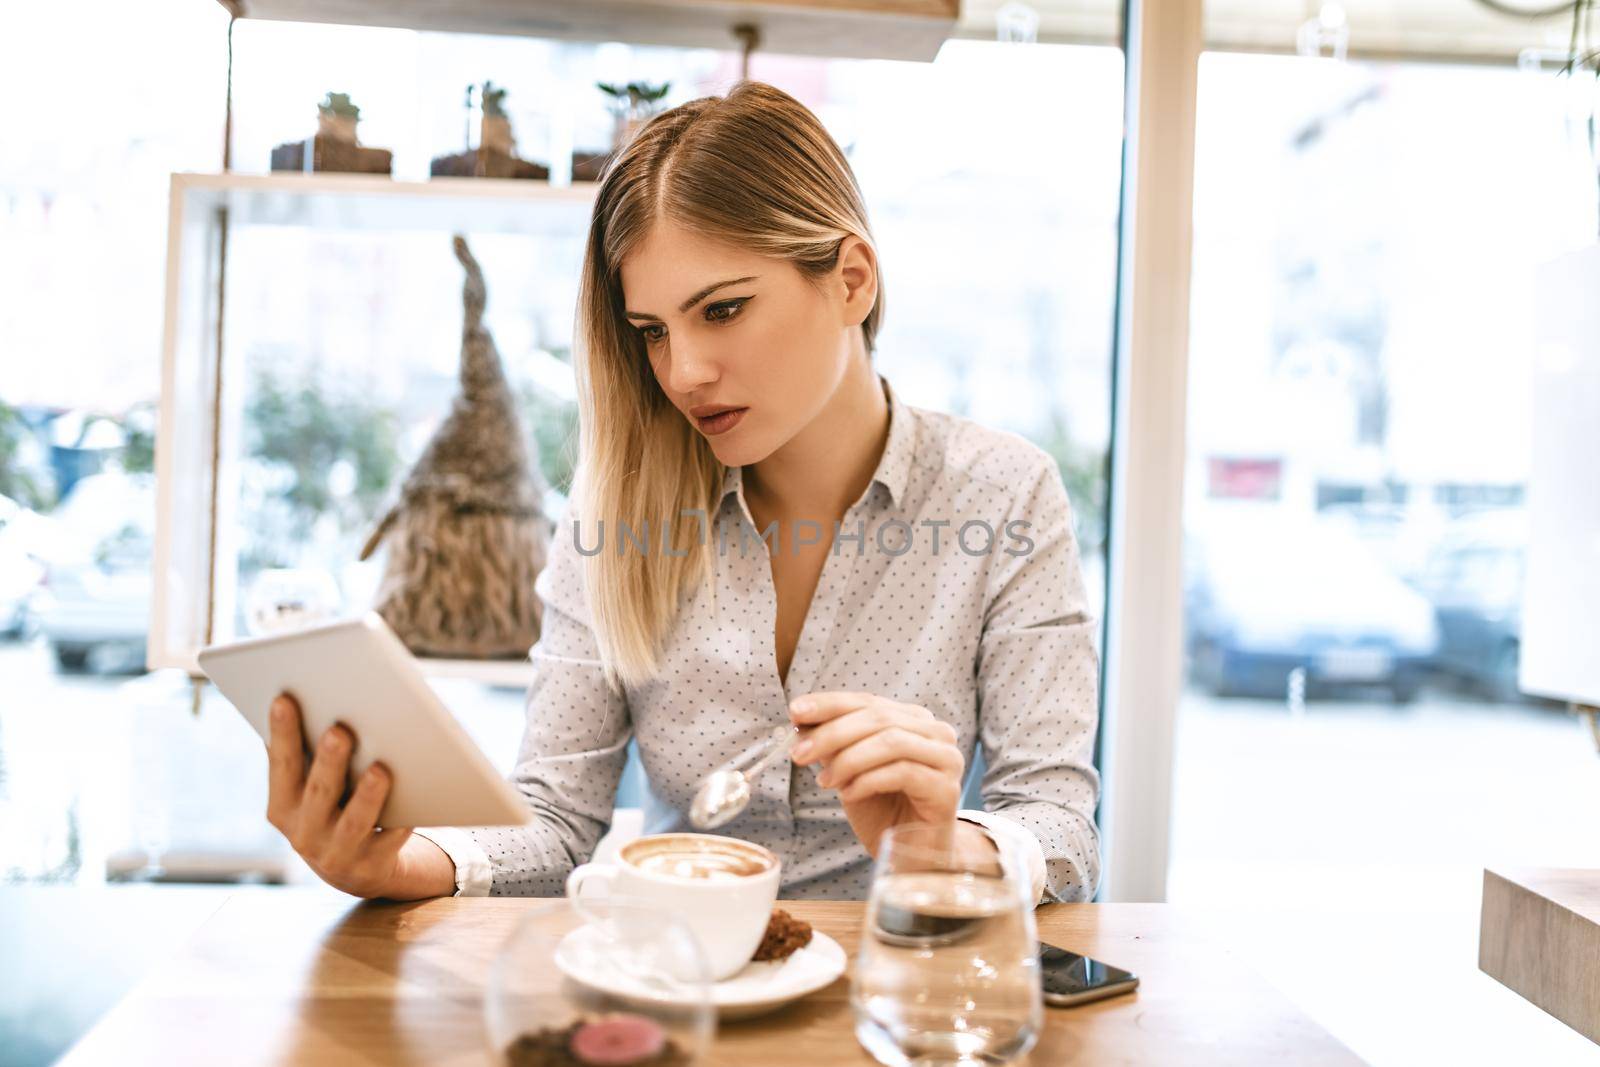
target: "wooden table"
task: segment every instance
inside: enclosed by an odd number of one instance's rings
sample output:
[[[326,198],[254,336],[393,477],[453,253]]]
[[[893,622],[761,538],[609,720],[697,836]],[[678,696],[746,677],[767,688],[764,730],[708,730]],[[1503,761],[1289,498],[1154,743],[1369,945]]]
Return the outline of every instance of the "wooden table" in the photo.
[[[62,1067],[150,1064],[243,1065],[484,1065],[493,1063],[483,1029],[482,1004],[488,964],[524,909],[550,902],[517,898],[444,898],[412,904],[375,904],[316,890],[243,893],[230,898],[190,941],[111,1011],[61,1062]],[[1043,906],[1037,913],[1040,938],[1136,971],[1143,983],[1136,993],[1072,1009],[1046,1009],[1047,1024],[1029,1064],[1347,1064],[1361,1061],[1199,929],[1199,922],[1164,904],[1087,904]],[[848,977],[767,1017],[720,1026],[711,1063],[731,1067],[805,1067],[873,1064],[853,1036]],[[834,937],[854,956],[863,905],[857,902],[789,902],[784,907]]]
[[[1496,871],[1485,869],[1482,893],[1479,968],[1588,1038],[1600,1044],[1600,871],[1584,869],[1515,869]]]

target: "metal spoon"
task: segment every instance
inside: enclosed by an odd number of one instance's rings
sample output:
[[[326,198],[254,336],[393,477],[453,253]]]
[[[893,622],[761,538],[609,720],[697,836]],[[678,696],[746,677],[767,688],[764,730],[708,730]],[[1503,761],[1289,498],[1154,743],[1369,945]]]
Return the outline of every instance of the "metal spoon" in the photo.
[[[753,753],[743,755],[709,774],[702,783],[694,798],[689,815],[692,824],[701,829],[714,829],[731,821],[745,809],[752,796],[751,783],[760,773],[777,760],[788,756],[799,733],[798,726],[787,725],[774,728],[769,740]],[[753,755],[756,760],[748,766],[740,766],[749,762]]]

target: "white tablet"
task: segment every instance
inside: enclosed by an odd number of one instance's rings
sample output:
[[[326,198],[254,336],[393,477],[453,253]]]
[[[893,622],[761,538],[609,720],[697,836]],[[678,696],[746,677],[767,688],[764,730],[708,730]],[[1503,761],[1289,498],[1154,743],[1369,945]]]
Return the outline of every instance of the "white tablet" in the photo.
[[[288,691],[299,702],[307,745],[311,745],[337,721],[353,730],[358,740],[350,762],[353,777],[380,760],[392,774],[392,787],[376,824],[380,827],[520,825],[532,819],[527,803],[493,767],[429,686],[409,651],[376,612],[363,616],[287,633],[209,646],[197,654],[201,669],[265,741],[270,740],[269,707],[276,694]]]

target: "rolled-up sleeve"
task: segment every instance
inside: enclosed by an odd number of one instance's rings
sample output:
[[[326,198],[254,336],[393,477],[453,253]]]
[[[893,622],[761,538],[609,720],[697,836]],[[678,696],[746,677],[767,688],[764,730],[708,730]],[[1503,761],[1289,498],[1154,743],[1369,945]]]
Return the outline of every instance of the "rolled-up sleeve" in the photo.
[[[1007,522],[1008,550],[994,553],[986,591],[987,603],[977,665],[979,731],[986,767],[980,786],[986,811],[1003,815],[1035,836],[1044,856],[1044,899],[1059,902],[1092,900],[1100,877],[1099,835],[1094,819],[1099,793],[1099,775],[1092,761],[1098,721],[1099,656],[1095,642],[1096,616],[1088,603],[1067,494],[1055,462],[1041,451],[1038,465],[1017,493]]]
[[[632,729],[625,695],[606,683],[583,591],[581,560],[575,549],[570,521],[557,531],[547,564],[534,585],[544,605],[541,634],[530,654],[534,672],[525,700],[526,725],[511,780],[532,809],[533,821],[521,827],[481,827],[458,830],[419,829],[417,833],[437,843],[456,864],[457,895],[561,896],[566,877],[575,866],[589,859],[608,827]]]

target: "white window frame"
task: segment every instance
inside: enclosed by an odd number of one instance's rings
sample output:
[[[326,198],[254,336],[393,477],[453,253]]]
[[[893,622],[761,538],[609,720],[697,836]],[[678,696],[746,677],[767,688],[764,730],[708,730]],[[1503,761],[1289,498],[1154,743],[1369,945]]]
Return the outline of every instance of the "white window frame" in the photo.
[[[220,406],[216,402],[218,280],[224,226],[273,225],[335,229],[513,233],[535,236],[556,232],[586,234],[596,184],[555,185],[528,180],[452,178],[407,183],[384,176],[297,173],[264,175],[177,173],[171,175],[161,401],[156,451],[157,509],[151,623],[146,646],[150,669],[177,667],[200,677],[196,653],[205,645],[211,566],[211,462],[214,432],[219,435],[216,505],[214,641],[232,640],[237,597],[237,553],[238,456],[245,401],[240,352],[223,352]],[[525,684],[532,676],[528,662],[421,659],[427,673],[511,685]],[[212,417],[214,406],[221,412],[220,426]]]
[[[1197,76],[1203,40],[1202,0],[1128,0],[1125,16],[1126,118],[1114,394],[1101,768],[1104,775],[1101,822],[1106,857],[1100,898],[1110,901],[1165,901],[1169,853],[1174,737],[1182,680],[1182,526]]]

